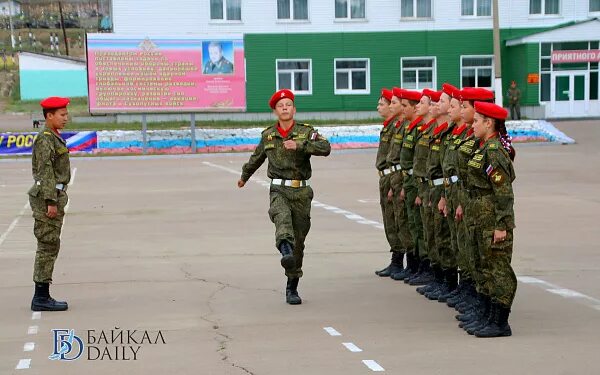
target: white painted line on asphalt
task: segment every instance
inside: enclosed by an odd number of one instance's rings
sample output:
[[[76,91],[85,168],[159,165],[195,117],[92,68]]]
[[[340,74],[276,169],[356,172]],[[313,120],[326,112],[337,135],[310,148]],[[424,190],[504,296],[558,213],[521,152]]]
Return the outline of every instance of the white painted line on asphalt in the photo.
[[[354,222],[365,225],[369,225],[379,230],[383,230],[383,224],[379,223],[379,222],[367,219],[355,213],[334,206],[328,205],[313,199],[312,206],[322,208],[326,210],[331,211],[336,214],[342,215]],[[201,162],[207,166],[219,169],[238,176],[242,173],[240,171],[220,165],[205,161]],[[270,183],[261,179],[253,178],[251,181],[265,187],[270,187]]]
[[[32,314],[32,318],[30,319],[35,320],[39,320],[41,317],[41,312],[33,312]]]
[[[341,333],[340,333],[332,327],[325,327],[323,328],[329,335],[334,336],[342,336]]]
[[[30,326],[28,329],[27,334],[30,335],[34,335],[38,333],[38,326]]]
[[[557,286],[537,278],[528,276],[520,276],[516,278],[521,282],[528,284],[533,284],[542,285],[542,288],[551,293],[560,295],[566,298],[576,299],[584,299],[594,303],[590,307],[600,306],[600,300],[586,295],[582,293]],[[334,206],[328,205],[314,200],[311,205],[342,215],[352,221],[357,223],[369,225],[380,230],[384,230],[384,225],[380,222],[369,220],[361,216]],[[215,168],[237,175],[241,175],[240,171],[209,162],[205,161],[202,164]],[[259,179],[253,179],[254,183],[270,185],[269,183]]]
[[[341,343],[351,352],[362,352],[363,350],[358,347],[353,343]]]
[[[31,359],[21,359],[15,368],[16,370],[29,369],[31,364]]]
[[[11,223],[8,228],[0,237],[0,246],[1,246],[8,236],[14,229],[24,214],[26,209],[29,207],[29,202],[26,202],[26,203],[21,210],[17,216]]]
[[[592,303],[588,305],[596,310],[600,310],[600,300],[590,296],[584,294],[577,291],[561,287],[537,278],[528,276],[517,276],[518,281],[528,284],[532,284],[541,286],[545,290],[549,292],[563,297],[569,299],[575,299],[586,300]]]
[[[384,372],[385,370],[384,368],[375,361],[373,360],[363,360],[362,362],[370,369],[375,372]]]
[[[29,342],[24,344],[24,349],[23,347],[24,352],[26,352],[33,351],[35,347],[35,343],[33,342]]]

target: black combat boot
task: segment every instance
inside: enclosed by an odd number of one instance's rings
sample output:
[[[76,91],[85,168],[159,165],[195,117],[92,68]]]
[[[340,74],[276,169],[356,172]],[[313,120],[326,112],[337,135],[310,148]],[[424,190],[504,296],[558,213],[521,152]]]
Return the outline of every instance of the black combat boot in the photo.
[[[456,268],[451,268],[445,271],[445,279],[447,287],[447,292],[442,294],[441,292],[438,298],[438,302],[446,303],[449,298],[456,294],[453,294],[457,288],[458,284],[458,274]]]
[[[478,294],[476,299],[469,309],[462,314],[455,316],[461,323],[459,323],[459,327],[463,328],[463,327],[472,323],[479,320],[485,314],[488,308],[488,303],[489,301],[484,294]]]
[[[508,323],[508,319],[510,312],[510,308],[497,303],[493,303],[494,317],[490,320],[486,326],[475,332],[475,337],[486,337],[484,338],[512,336],[511,326]]]
[[[390,264],[389,272],[389,276],[393,279],[395,279],[395,276],[404,271],[404,254],[400,252],[393,252],[391,266]],[[385,277],[385,275],[381,275],[379,276]]]
[[[389,277],[390,275],[390,274],[389,270],[394,260],[394,252],[391,250],[390,249],[391,255],[391,260],[389,265],[384,268],[380,270],[376,270],[375,273],[377,275],[383,277]]]
[[[295,261],[293,253],[293,247],[289,242],[284,240],[279,244],[279,250],[282,256],[281,260],[281,264],[283,268],[287,271],[293,270],[295,267]]]
[[[52,298],[49,293],[49,283],[37,283],[36,281],[34,296],[31,303],[31,311],[64,311],[68,309],[68,305],[67,302],[61,301],[57,301]]]
[[[299,295],[298,294],[297,289],[299,281],[299,278],[288,278],[286,290],[286,302],[291,305],[297,305],[302,303],[302,301]]]
[[[456,292],[455,296],[451,297],[447,300],[447,305],[450,307],[454,307],[461,302],[465,298],[466,298],[469,293],[471,293],[470,289],[472,284],[471,280],[467,279],[462,280],[464,279],[461,278],[460,283],[457,289],[456,288],[457,294]]]
[[[430,296],[434,295],[438,293],[439,293],[439,289],[443,286],[444,276],[443,271],[440,265],[436,264],[433,267],[434,278],[434,282],[431,284],[431,288],[423,294],[426,298],[431,299]]]
[[[407,278],[407,277],[411,275],[411,265],[414,261],[414,254],[410,253],[406,253],[406,267],[404,267],[398,272],[391,274],[391,278],[395,280],[403,280]]]
[[[434,276],[431,267],[430,259],[426,259],[421,262],[419,271],[416,276],[409,281],[409,285],[417,286],[422,285],[426,285],[434,280]]]
[[[477,331],[478,331],[490,323],[491,320],[493,320],[496,312],[496,305],[492,305],[490,297],[486,296],[485,305],[486,309],[479,319],[467,325],[463,326],[463,328],[469,335],[473,335]]]
[[[418,276],[419,267],[420,267],[422,260],[416,252],[412,254],[412,261],[410,265],[409,264],[410,270],[410,274],[405,278],[404,279],[404,283],[409,283],[411,282],[409,281]]]

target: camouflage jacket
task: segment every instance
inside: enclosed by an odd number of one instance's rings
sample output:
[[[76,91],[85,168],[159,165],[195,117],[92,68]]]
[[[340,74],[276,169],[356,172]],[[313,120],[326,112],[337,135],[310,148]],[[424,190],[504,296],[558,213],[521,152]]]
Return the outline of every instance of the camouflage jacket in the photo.
[[[392,139],[387,157],[387,163],[391,166],[395,165],[400,164],[400,155],[405,132],[410,122],[406,120],[396,122],[394,127],[394,131]]]
[[[465,132],[463,137],[460,142],[456,156],[456,163],[458,171],[458,175],[464,186],[466,186],[468,178],[468,163],[475,151],[477,147],[478,142],[474,135],[473,136],[472,128]]]
[[[459,149],[464,137],[466,136],[467,130],[466,125],[457,126],[455,125],[451,133],[447,135],[447,145],[445,148],[442,163],[443,175],[446,177],[459,176],[458,159],[458,155]]]
[[[46,127],[37,135],[33,145],[32,160],[32,170],[33,178],[35,182],[28,194],[42,198],[48,203],[52,203],[56,204],[58,199],[57,184],[69,184],[71,176],[69,154],[65,140],[51,130]]]
[[[417,135],[417,139],[415,147],[413,164],[414,174],[417,177],[427,177],[427,162],[429,157],[431,136],[432,136],[435,125],[435,120],[430,120],[429,122],[418,127]]]
[[[331,147],[327,139],[319,134],[313,127],[307,124],[295,123],[293,127],[285,139],[284,139],[277,129],[277,124],[267,128],[262,132],[260,141],[254,152],[247,163],[243,165],[241,179],[246,182],[262,164],[268,157],[268,167],[267,174],[269,178],[274,179],[299,180],[309,180],[312,174],[310,159],[311,155],[322,156],[328,156],[331,151]],[[297,145],[297,150],[286,150],[282,144],[288,140],[295,140]]]
[[[449,145],[449,139],[454,128],[454,123],[450,123],[450,125],[444,123],[433,129],[432,138],[431,138],[429,155],[427,165],[427,178],[432,180],[444,177],[450,177],[444,175],[442,165],[446,149]]]
[[[468,182],[467,189],[474,190],[488,193],[492,198],[494,208],[495,220],[495,229],[500,230],[512,229],[515,227],[514,220],[514,213],[513,209],[514,197],[512,186],[515,176],[513,165],[508,154],[497,137],[488,140],[479,148],[475,150],[472,157],[468,162]]]
[[[404,134],[401,151],[400,152],[400,163],[403,171],[408,171],[413,168],[413,161],[414,157],[415,145],[417,138],[418,127],[423,124],[422,117],[418,117],[411,122],[406,128]]]
[[[389,167],[387,160],[387,156],[391,145],[391,141],[395,131],[394,125],[396,117],[385,120],[383,123],[383,127],[380,132],[379,141],[378,151],[377,152],[375,166],[377,170],[383,170]]]

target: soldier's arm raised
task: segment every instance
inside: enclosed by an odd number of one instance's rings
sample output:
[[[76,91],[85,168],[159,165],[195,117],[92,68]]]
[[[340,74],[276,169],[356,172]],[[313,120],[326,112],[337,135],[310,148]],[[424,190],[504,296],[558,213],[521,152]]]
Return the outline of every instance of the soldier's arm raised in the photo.
[[[41,195],[48,205],[57,205],[57,199],[56,180],[53,167],[53,160],[54,148],[52,140],[42,135],[36,142],[33,151],[35,153],[36,169],[38,172],[39,186]]]
[[[264,139],[261,135],[261,139],[259,143],[247,163],[243,165],[242,170],[241,179],[239,179],[245,183],[249,179],[264,162],[267,156],[265,152],[264,143]]]

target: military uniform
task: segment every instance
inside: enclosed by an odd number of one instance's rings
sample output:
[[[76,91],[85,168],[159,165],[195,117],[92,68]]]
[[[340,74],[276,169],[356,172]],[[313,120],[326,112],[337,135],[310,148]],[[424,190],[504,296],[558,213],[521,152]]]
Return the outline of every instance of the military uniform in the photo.
[[[418,117],[409,123],[404,132],[402,147],[400,151],[400,164],[402,169],[403,179],[403,188],[405,195],[405,205],[407,214],[409,229],[412,236],[414,247],[412,251],[407,252],[407,263],[413,275],[418,271],[419,263],[419,254],[425,251],[425,247],[423,229],[423,225],[419,209],[415,203],[418,192],[418,186],[414,174],[414,160],[415,146],[417,141],[418,127],[423,124],[422,118]],[[405,281],[409,278],[404,278]]]
[[[509,104],[511,116],[512,120],[518,119],[519,121],[521,118],[520,105],[521,93],[520,89],[516,87],[510,87],[508,91]]]
[[[205,66],[202,74],[229,74],[233,73],[233,64],[228,60],[224,56],[220,60],[215,63],[209,60]]]
[[[60,311],[68,309],[67,302],[56,301],[49,295],[49,285],[54,281],[52,277],[56,260],[60,250],[60,240],[66,205],[68,204],[67,187],[71,178],[69,152],[65,140],[58,134],[58,130],[51,128],[48,124],[37,136],[32,147],[32,174],[34,182],[28,193],[30,206],[32,210],[34,221],[34,235],[37,240],[37,249],[34,263],[33,280],[35,284],[35,292],[30,308],[35,311]],[[67,98],[52,97],[45,99],[40,103],[45,110],[53,110],[64,108],[70,103]],[[49,206],[55,206],[57,214],[52,218],[48,216]]]
[[[457,267],[455,259],[455,255],[452,248],[452,238],[448,221],[438,209],[439,202],[445,195],[443,164],[446,149],[449,145],[448,140],[453,130],[454,124],[443,123],[438,125],[433,131],[428,162],[428,176],[429,180],[431,204],[429,210],[433,218],[433,227],[436,257],[443,274],[443,280],[438,279],[438,284],[433,286],[426,295],[431,299],[437,299],[444,303],[448,293],[452,292],[457,287]]]
[[[270,126],[263,131],[258,145],[247,163],[243,165],[241,179],[246,182],[260,166],[268,159],[267,175],[271,179],[269,216],[276,228],[275,238],[277,249],[284,240],[293,245],[293,252],[295,263],[295,268],[286,270],[286,275],[290,278],[299,278],[303,275],[302,266],[305,246],[304,242],[310,229],[310,214],[313,191],[308,182],[312,174],[310,159],[311,155],[322,156],[328,156],[332,150],[328,141],[311,126],[307,124],[296,123],[288,134],[284,137],[277,129],[277,125]],[[297,150],[293,151],[284,149],[283,144],[287,140],[295,140],[298,146]]]

